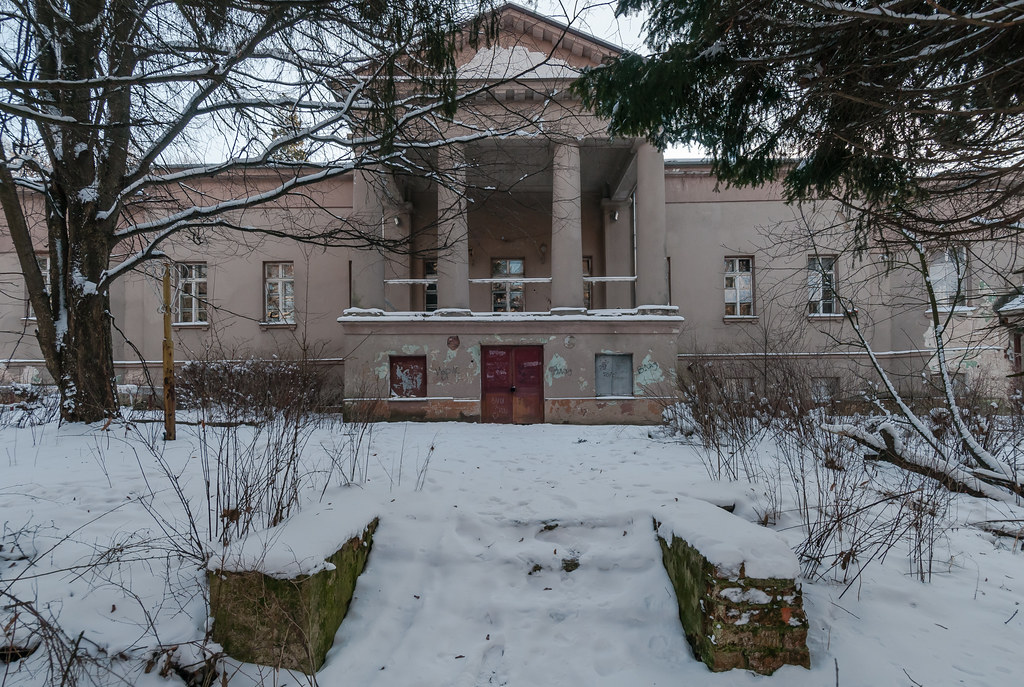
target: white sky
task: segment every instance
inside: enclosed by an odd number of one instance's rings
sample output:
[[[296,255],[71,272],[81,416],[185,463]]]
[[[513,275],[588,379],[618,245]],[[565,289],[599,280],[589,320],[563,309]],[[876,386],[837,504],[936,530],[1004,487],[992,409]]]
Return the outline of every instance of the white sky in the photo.
[[[576,29],[631,51],[646,52],[642,39],[644,18],[641,14],[617,18],[614,11],[616,2],[603,2],[599,0],[514,0],[519,4],[541,14],[570,25]],[[186,145],[173,147],[165,157],[165,162],[191,164],[198,163],[197,155],[204,157],[206,161],[223,159],[227,157],[226,147],[229,143],[216,134],[205,136],[198,131],[193,131],[192,135],[204,140],[205,144],[190,142]],[[698,148],[674,147],[665,151],[665,157],[672,159],[689,159],[705,157]]]

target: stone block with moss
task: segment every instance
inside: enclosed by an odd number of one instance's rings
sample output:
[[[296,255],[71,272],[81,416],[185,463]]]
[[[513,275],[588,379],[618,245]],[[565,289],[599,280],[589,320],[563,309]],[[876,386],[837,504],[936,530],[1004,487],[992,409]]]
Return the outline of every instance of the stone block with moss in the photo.
[[[367,562],[378,521],[375,517],[360,534],[351,538],[325,560],[319,571],[283,578],[255,570],[246,571],[217,569],[208,571],[211,613],[213,620],[212,639],[222,645],[228,655],[238,660],[313,674],[322,666],[339,627],[348,610],[358,578]]]
[[[801,590],[796,581],[799,569],[796,557],[777,534],[748,522],[706,503],[685,500],[663,521],[655,520],[665,567],[676,593],[680,618],[688,640],[696,656],[714,671],[742,668],[768,675],[787,663],[810,668],[810,659],[806,643],[808,623],[803,610]]]

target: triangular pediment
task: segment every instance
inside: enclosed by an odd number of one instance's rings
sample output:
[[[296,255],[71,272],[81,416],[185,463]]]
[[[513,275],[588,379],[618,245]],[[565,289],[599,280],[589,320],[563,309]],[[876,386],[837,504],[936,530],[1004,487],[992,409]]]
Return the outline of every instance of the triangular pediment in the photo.
[[[482,45],[472,48],[467,45],[456,54],[460,78],[476,80],[535,79],[575,79],[583,69],[600,65],[607,59],[622,52],[619,47],[575,29],[565,24],[513,4],[507,4],[497,10],[499,30],[497,39],[489,45]]]

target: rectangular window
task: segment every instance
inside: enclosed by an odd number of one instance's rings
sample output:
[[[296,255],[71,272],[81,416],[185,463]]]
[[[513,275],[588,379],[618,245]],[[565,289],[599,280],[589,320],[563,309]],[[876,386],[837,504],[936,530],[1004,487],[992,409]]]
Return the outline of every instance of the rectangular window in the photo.
[[[270,324],[294,324],[294,270],[292,262],[272,262],[264,264],[264,322]]]
[[[948,307],[966,304],[966,289],[967,259],[966,250],[961,246],[947,248],[932,255],[928,268],[928,274],[938,305]]]
[[[176,288],[176,296],[173,313],[175,323],[186,324],[208,323],[208,269],[206,263],[179,263],[175,265],[177,283]]]
[[[403,398],[426,397],[426,356],[390,356],[390,392],[392,397]]]
[[[425,286],[424,304],[424,311],[429,312],[437,311],[438,300],[437,295],[437,284],[436,280],[438,273],[438,263],[436,259],[423,260],[424,278],[435,278],[434,282],[430,283]]]
[[[592,296],[593,286],[592,282],[584,281],[583,286],[583,290],[584,308],[588,309],[588,310],[592,308]],[[588,277],[592,276],[592,257],[587,256],[582,258],[582,273],[583,277]]]
[[[969,393],[970,389],[965,372],[952,372],[951,370],[948,374],[954,394],[961,397]],[[944,385],[942,375],[938,373],[932,373],[930,377],[930,381],[933,388],[932,394],[941,397],[944,393]]]
[[[726,399],[735,402],[748,402],[754,395],[754,388],[753,379],[749,377],[740,377],[736,378],[726,378],[723,391]]]
[[[37,263],[41,272],[45,292],[48,296],[50,289],[50,259],[48,255],[36,255]],[[26,294],[27,304],[26,319],[37,319],[30,300]]]
[[[838,313],[835,290],[835,266],[836,258],[832,256],[810,256],[807,263],[808,295],[808,313],[812,315],[829,315]]]
[[[525,276],[524,259],[503,259],[492,259],[492,279],[497,280],[491,283],[492,303],[492,312],[524,312],[524,305],[523,282],[514,280]]]
[[[839,377],[812,377],[810,392],[812,402],[816,404],[826,404],[831,403],[837,399],[839,394]]]
[[[633,371],[631,354],[596,354],[595,359],[595,388],[596,396],[633,396]]]
[[[724,292],[725,312],[725,317],[750,317],[754,315],[753,302],[753,256],[725,258]]]

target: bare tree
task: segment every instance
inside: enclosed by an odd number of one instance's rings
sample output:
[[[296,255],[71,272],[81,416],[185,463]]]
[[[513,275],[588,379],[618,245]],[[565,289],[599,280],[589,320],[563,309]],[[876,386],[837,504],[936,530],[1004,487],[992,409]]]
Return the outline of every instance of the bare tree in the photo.
[[[837,350],[850,352],[867,365],[865,377],[878,384],[878,409],[885,417],[830,425],[825,428],[856,441],[874,457],[938,480],[952,490],[1014,503],[1024,494],[1019,469],[997,450],[995,413],[980,423],[974,421],[977,409],[964,402],[969,388],[983,386],[986,407],[1008,394],[1009,384],[984,387],[988,378],[978,372],[968,381],[965,366],[970,359],[1002,349],[1005,332],[990,315],[988,299],[972,294],[968,300],[971,282],[992,295],[1007,291],[1009,272],[1016,261],[1015,245],[1003,239],[984,241],[919,233],[908,227],[896,227],[864,249],[840,214],[832,221],[822,213],[804,214],[801,208],[800,218],[786,228],[774,227],[770,234],[776,251],[816,256],[808,262],[804,300],[812,299],[815,285],[820,291],[821,277],[810,270],[825,254],[848,267],[836,284],[834,271],[828,276],[833,311],[845,321],[841,328],[834,323],[818,332]],[[875,338],[879,315],[889,316],[923,336],[921,353],[931,354],[924,371],[915,367],[909,379],[902,379],[882,353],[889,348]],[[923,388],[921,374],[932,387],[927,399],[914,399],[915,391]]]
[[[503,111],[501,117],[473,117],[472,109],[485,106],[496,82],[458,80],[455,59],[460,49],[494,39],[499,19],[486,0],[394,1],[282,0],[0,0],[0,201],[25,279],[46,367],[61,389],[65,419],[83,421],[100,419],[115,406],[109,301],[111,283],[150,260],[162,258],[161,245],[182,231],[202,232],[220,228],[285,236],[320,246],[375,246],[383,250],[404,250],[409,237],[387,241],[354,218],[338,217],[314,226],[257,226],[242,211],[268,205],[355,170],[392,171],[451,185],[458,177],[437,172],[438,148],[521,131],[532,116]],[[45,245],[50,274],[44,275],[35,251]],[[198,150],[218,162],[196,161]]]

